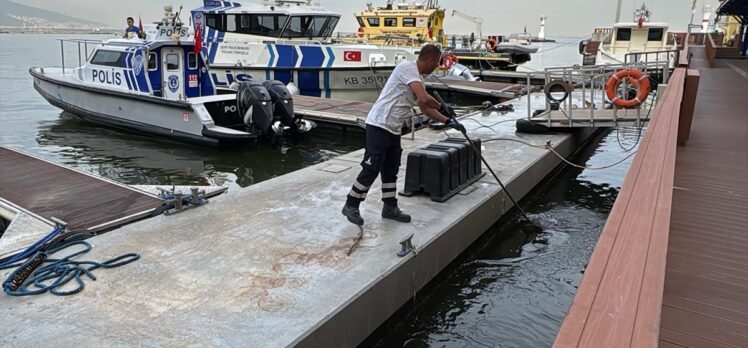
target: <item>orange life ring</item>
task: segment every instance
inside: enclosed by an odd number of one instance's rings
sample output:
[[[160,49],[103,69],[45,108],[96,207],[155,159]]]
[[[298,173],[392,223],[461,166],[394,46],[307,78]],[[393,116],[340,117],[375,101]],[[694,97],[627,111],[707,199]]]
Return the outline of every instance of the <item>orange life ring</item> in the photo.
[[[453,53],[449,53],[442,57],[442,66],[447,70],[448,70],[455,64],[459,62],[459,60],[457,56]]]
[[[363,27],[359,27],[357,33],[360,38],[363,38],[364,36],[364,29]]]
[[[496,40],[492,38],[489,38],[486,42],[485,46],[486,50],[492,52],[496,50],[497,44]]]
[[[620,70],[611,76],[606,83],[606,97],[615,105],[622,108],[634,108],[646,100],[649,94],[651,86],[648,77],[638,70],[631,68]],[[637,89],[637,93],[634,99],[627,100],[619,97],[617,93],[618,86],[625,80],[626,78],[632,86]]]

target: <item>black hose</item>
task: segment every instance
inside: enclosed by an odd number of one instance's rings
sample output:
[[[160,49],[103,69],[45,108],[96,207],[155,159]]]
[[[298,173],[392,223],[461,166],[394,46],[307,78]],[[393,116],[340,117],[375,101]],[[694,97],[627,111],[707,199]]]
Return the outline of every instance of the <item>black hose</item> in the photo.
[[[463,127],[460,131],[461,133],[468,142],[472,148],[475,153],[480,157],[483,163],[495,179],[502,189],[503,191],[519,211],[525,220],[530,224],[542,229],[542,228],[533,222],[528,216],[511,194],[499,178],[495,173],[480,151],[474,143],[468,136],[466,131]],[[439,92],[433,92],[436,98],[443,106],[445,103],[438,93]],[[455,119],[455,115],[453,110],[448,117]],[[444,108],[447,110],[452,110],[449,108]]]

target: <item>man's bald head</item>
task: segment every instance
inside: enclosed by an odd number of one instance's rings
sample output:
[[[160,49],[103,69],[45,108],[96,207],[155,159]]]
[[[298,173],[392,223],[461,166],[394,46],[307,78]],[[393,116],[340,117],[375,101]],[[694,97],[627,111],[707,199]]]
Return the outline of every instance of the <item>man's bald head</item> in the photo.
[[[439,66],[441,58],[442,53],[439,47],[431,44],[427,44],[421,48],[418,58],[417,65],[421,74],[431,74],[435,68]]]

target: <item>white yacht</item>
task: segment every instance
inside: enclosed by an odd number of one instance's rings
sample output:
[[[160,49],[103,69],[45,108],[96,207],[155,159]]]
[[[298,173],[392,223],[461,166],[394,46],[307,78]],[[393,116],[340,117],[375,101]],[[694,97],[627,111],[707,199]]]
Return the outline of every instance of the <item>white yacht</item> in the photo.
[[[580,42],[580,52],[583,56],[583,65],[590,65],[627,64],[641,62],[649,63],[660,62],[669,62],[669,68],[673,68],[677,51],[677,45],[668,32],[668,24],[663,22],[650,22],[650,12],[643,4],[640,9],[635,10],[634,21],[616,23],[613,27],[597,28],[590,39]]]
[[[202,51],[207,60],[213,82],[219,88],[226,88],[236,81],[248,81],[278,80],[285,84],[294,83],[303,95],[331,98],[367,101],[374,101],[389,75],[398,63],[416,58],[412,49],[378,46],[366,44],[335,44],[330,38],[341,16],[307,0],[266,0],[259,4],[243,4],[227,1],[204,0],[204,6],[190,11],[195,29],[202,34]]]

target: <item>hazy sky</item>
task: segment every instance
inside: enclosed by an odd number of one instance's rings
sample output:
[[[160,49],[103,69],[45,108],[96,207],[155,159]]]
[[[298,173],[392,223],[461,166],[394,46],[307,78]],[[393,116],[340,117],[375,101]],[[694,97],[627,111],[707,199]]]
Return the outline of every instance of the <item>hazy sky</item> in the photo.
[[[616,0],[440,0],[440,5],[447,10],[446,33],[467,33],[475,30],[475,25],[460,18],[451,17],[451,9],[457,9],[473,16],[479,16],[484,19],[483,34],[508,34],[522,31],[526,24],[528,32],[536,33],[539,28],[539,16],[547,15],[546,36],[581,36],[590,34],[594,27],[610,25],[615,20]],[[202,6],[202,0],[165,1],[153,0],[125,0],[121,1],[101,0],[13,0],[33,6],[56,11],[61,13],[111,25],[113,27],[124,27],[126,17],[141,15],[144,23],[154,21],[161,17],[163,5],[170,4],[177,8],[181,5],[187,10]],[[652,10],[652,20],[668,22],[673,30],[684,32],[691,16],[691,0],[647,0],[643,2]],[[319,0],[322,6],[340,13],[342,17],[337,30],[354,32],[358,27],[352,13],[358,12],[365,8],[366,2],[371,1],[376,6],[383,6],[387,0]],[[629,20],[633,17],[633,11],[642,4],[642,0],[623,0],[621,18]],[[697,0],[697,10],[694,23],[699,24],[701,20],[702,7],[706,1],[714,10],[718,4],[718,0]],[[247,3],[253,2],[258,3],[262,0],[244,1],[238,0]],[[182,16],[183,20],[187,21],[187,16]]]

